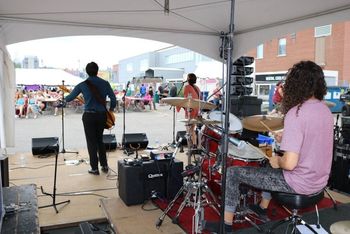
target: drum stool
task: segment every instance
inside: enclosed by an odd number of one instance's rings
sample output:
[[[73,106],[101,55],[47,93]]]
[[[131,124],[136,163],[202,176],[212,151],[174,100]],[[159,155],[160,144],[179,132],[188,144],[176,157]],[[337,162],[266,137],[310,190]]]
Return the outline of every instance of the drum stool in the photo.
[[[315,206],[317,218],[317,227],[319,227],[319,217],[318,212],[317,203],[323,199],[324,195],[324,188],[322,190],[316,193],[309,195],[294,194],[279,192],[273,192],[272,197],[275,201],[281,205],[286,207],[292,210],[291,216],[277,222],[269,229],[267,233],[271,234],[277,227],[287,222],[293,226],[292,233],[295,234],[297,233],[297,225],[300,224],[304,225],[314,233],[317,234],[317,232],[307,223],[302,219],[300,215],[298,215],[298,210],[301,209],[313,206]]]

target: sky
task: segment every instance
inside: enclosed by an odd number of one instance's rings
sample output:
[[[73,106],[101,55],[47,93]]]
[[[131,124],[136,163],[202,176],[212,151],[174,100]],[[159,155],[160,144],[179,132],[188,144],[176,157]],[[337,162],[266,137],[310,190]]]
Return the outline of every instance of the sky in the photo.
[[[76,36],[72,37],[64,37],[44,39],[30,41],[12,44],[7,46],[9,52],[13,61],[21,63],[24,57],[29,56],[38,56],[40,66],[53,67],[55,68],[84,69],[87,63],[93,61],[97,63],[101,69],[111,68],[113,64],[118,64],[119,60],[170,46],[170,44],[154,41],[142,39],[112,36]]]

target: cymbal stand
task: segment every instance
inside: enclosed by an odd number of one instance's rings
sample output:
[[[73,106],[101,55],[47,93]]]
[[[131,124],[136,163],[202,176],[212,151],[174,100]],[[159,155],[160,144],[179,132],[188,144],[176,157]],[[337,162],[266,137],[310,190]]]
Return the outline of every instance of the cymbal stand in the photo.
[[[172,208],[181,195],[185,194],[183,200],[178,209],[175,215],[172,219],[173,224],[178,224],[178,219],[180,214],[186,205],[195,208],[195,214],[193,218],[194,222],[192,227],[197,231],[201,229],[201,221],[204,217],[204,206],[210,205],[219,215],[219,209],[218,204],[219,204],[210,188],[207,186],[206,181],[202,179],[202,165],[204,158],[202,156],[201,160],[196,162],[197,165],[193,166],[181,174],[187,178],[183,185],[178,192],[174,198],[169,204],[158,219],[156,223],[156,227],[159,228],[167,214]],[[209,194],[210,198],[206,195]]]

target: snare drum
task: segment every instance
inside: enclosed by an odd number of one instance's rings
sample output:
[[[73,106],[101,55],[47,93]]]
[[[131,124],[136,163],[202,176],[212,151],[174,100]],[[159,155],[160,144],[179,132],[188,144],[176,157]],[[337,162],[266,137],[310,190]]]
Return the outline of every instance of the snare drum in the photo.
[[[228,157],[233,158],[236,162],[235,166],[245,166],[250,165],[254,166],[257,165],[266,158],[266,155],[258,148],[250,144],[244,142],[244,148],[243,146],[241,150],[232,144],[228,144]]]
[[[231,112],[229,115],[229,134],[232,134],[241,133],[243,128],[242,124],[239,118],[238,118],[234,115]],[[211,119],[216,120],[221,122],[219,124],[215,124],[220,127],[221,127],[222,124],[224,120],[224,116],[225,117],[221,111],[212,111],[211,113],[210,111],[208,118]]]

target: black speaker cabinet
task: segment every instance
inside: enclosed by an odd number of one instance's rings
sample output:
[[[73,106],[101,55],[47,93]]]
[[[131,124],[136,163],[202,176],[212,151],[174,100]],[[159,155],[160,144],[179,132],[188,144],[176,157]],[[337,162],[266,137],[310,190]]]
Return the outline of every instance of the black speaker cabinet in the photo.
[[[329,184],[332,189],[336,189],[343,192],[348,193],[350,194],[350,144],[337,144],[336,146],[335,144],[335,149],[332,166],[331,175],[329,180]]]
[[[156,193],[159,197],[170,199],[174,198],[176,194],[183,184],[183,180],[181,173],[183,170],[183,162],[175,160],[172,164],[170,160],[160,160],[156,161],[152,160],[148,161],[144,161],[141,165],[128,165],[122,160],[118,160],[118,173],[119,197],[123,200],[126,205],[132,205],[141,204],[146,200],[150,199],[153,193]]]
[[[116,139],[115,134],[107,134],[103,135],[103,142],[105,146],[107,151],[115,150],[117,147],[117,143]]]
[[[180,143],[184,146],[187,146],[187,144],[186,131],[177,131],[176,138],[176,142],[178,142],[179,138],[182,137],[182,142]]]
[[[124,148],[128,149],[137,150],[146,149],[148,144],[148,141],[146,133],[129,133],[123,135],[122,143],[124,147]]]
[[[38,155],[49,154],[54,153],[54,154],[58,153],[59,149],[59,141],[58,137],[48,137],[44,138],[32,138],[32,154],[34,155]]]

